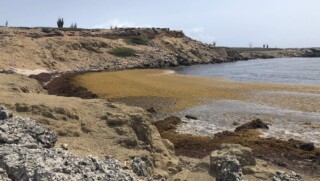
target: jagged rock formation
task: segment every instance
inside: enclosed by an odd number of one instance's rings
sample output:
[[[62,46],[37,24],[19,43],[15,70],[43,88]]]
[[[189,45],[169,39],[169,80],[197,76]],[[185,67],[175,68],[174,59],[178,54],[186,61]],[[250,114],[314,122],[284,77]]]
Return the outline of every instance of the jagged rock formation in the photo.
[[[54,149],[53,147],[56,141],[56,134],[52,131],[37,124],[33,120],[16,117],[3,117],[0,121],[0,180],[7,180],[19,181],[30,180],[92,180],[125,180],[132,181],[136,180],[134,173],[129,170],[123,170],[116,159],[110,158],[104,160],[100,160],[93,157],[78,157],[60,149]],[[10,115],[10,114],[3,106],[0,112],[1,114]]]

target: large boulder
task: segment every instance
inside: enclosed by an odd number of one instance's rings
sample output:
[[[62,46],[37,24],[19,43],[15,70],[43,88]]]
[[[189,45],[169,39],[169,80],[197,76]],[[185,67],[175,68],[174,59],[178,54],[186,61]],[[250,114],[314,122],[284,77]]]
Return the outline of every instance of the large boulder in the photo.
[[[254,166],[256,165],[256,161],[254,157],[253,156],[252,151],[250,148],[244,147],[238,144],[222,144],[219,149],[212,152],[210,156],[210,163],[213,170],[214,171],[216,170],[218,165],[220,165],[223,160],[227,157],[237,159],[240,163],[241,167],[250,166]]]
[[[224,157],[226,158],[223,158],[218,166],[216,181],[241,181],[243,180],[243,176],[241,166],[238,160],[234,158]]]

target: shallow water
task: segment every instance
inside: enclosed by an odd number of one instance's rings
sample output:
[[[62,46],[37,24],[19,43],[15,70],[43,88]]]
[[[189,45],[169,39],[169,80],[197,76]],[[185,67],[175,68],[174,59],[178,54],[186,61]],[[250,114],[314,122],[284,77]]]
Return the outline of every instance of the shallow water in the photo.
[[[188,133],[205,136],[214,134],[225,130],[232,131],[238,126],[255,119],[259,118],[270,125],[270,130],[262,130],[263,135],[267,137],[277,137],[284,140],[293,139],[302,140],[308,142],[314,142],[318,146],[320,146],[320,133],[319,129],[320,123],[320,113],[305,112],[281,108],[255,103],[250,103],[242,101],[228,100],[222,100],[220,101],[214,101],[211,103],[206,105],[194,107],[180,112],[170,113],[176,116],[181,117],[184,123],[178,127],[178,131],[182,133]],[[190,115],[194,116],[198,119],[195,120],[184,118],[185,115]]]
[[[314,142],[318,147],[320,144],[320,110],[304,111],[297,110],[290,108],[279,107],[280,103],[270,105],[269,100],[277,99],[281,96],[285,96],[285,100],[301,98],[308,100],[310,105],[317,104],[320,94],[280,91],[259,91],[251,95],[253,101],[248,102],[244,101],[229,100],[215,101],[206,105],[194,107],[180,112],[175,112],[174,114],[181,117],[187,114],[195,115],[199,120],[189,120],[183,117],[184,123],[177,130],[183,133],[191,133],[201,135],[209,135],[226,130],[232,131],[239,125],[259,117],[260,118],[271,125],[269,130],[262,130],[264,136],[274,136],[283,139],[296,139],[303,140],[307,142]],[[187,67],[181,67],[174,69],[178,74],[205,77],[220,77],[234,81],[243,82],[279,83],[290,84],[301,84],[320,85],[320,58],[283,58],[281,59],[270,59],[242,61],[222,64],[198,65]],[[299,101],[294,105],[300,105]],[[268,99],[261,99],[266,96]]]
[[[248,82],[256,82],[277,83],[300,84],[307,84],[320,85],[320,58],[279,58],[277,59],[270,59],[242,61],[235,62],[229,63],[218,64],[202,65],[198,65],[186,67],[180,67],[175,69],[178,73],[186,75],[191,75],[209,77],[220,77],[228,79],[235,81]]]
[[[180,75],[168,70],[136,70],[113,72],[103,72],[83,74],[75,77],[75,85],[82,86],[104,98],[146,108],[154,107],[159,112],[155,119],[159,120],[168,116],[175,115],[183,118],[184,124],[179,127],[178,131],[185,133],[192,133],[200,135],[211,135],[226,130],[232,131],[238,126],[258,118],[270,124],[270,129],[263,131],[264,136],[270,136],[285,139],[297,139],[309,142],[314,142],[320,147],[320,80],[319,71],[320,59],[305,59],[296,58],[292,59],[254,60],[231,63],[207,65],[199,65],[175,69]],[[182,117],[188,114],[196,116],[199,120],[189,120]],[[230,79],[235,81],[228,81],[209,77],[221,77]],[[236,81],[253,82],[269,82],[271,83],[239,83]],[[287,84],[273,84],[270,82],[282,83]],[[180,74],[193,75],[191,76],[184,76]],[[298,85],[300,84],[314,84],[312,85]]]

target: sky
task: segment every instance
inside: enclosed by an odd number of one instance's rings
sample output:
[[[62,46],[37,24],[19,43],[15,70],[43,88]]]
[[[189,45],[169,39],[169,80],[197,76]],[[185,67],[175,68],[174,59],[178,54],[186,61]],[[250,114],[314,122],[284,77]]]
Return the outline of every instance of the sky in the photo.
[[[7,19],[10,26],[39,27],[56,27],[56,22],[59,17],[64,18],[65,22],[65,26],[70,26],[74,21],[82,28],[110,28],[110,26],[127,27],[166,27],[178,30],[182,30],[189,36],[197,40],[207,43],[216,42],[218,46],[241,47],[248,47],[250,43],[255,47],[260,47],[265,43],[272,47],[286,48],[307,47],[320,47],[320,0],[156,0],[42,0],[0,0],[0,25],[4,25]]]

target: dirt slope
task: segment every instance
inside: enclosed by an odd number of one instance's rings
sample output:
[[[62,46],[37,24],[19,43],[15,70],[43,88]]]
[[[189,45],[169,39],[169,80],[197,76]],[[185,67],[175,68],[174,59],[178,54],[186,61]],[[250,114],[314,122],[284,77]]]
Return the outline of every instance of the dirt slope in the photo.
[[[214,62],[221,62],[233,60],[241,58],[238,54],[230,49],[222,48],[214,48],[186,37],[181,31],[172,31],[168,29],[124,29],[102,30],[66,29],[36,28],[10,28],[2,27],[0,30],[0,69],[29,69],[33,70],[38,69],[64,71],[77,70],[75,71],[92,70],[140,68],[166,67],[172,66]]]

